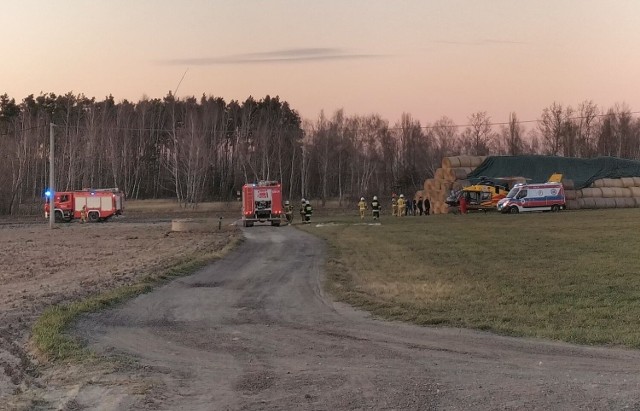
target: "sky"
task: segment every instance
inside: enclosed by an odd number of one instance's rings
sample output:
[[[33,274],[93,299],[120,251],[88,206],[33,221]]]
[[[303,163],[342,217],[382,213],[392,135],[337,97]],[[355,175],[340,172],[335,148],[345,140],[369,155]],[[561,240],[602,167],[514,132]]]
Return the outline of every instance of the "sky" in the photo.
[[[465,124],[472,113],[485,111],[494,122],[505,122],[512,111],[522,120],[535,120],[554,102],[575,107],[589,99],[603,109],[624,103],[633,111],[640,111],[640,2],[636,0],[321,0],[173,0],[22,0],[3,2],[0,12],[0,95],[5,93],[19,101],[30,94],[71,92],[101,99],[111,94],[117,101],[164,97],[170,90],[180,97],[210,95],[243,102],[247,97],[279,96],[304,118],[315,122],[322,110],[328,117],[342,108],[347,116],[378,114],[393,124],[406,112],[425,126],[446,115],[458,124]]]

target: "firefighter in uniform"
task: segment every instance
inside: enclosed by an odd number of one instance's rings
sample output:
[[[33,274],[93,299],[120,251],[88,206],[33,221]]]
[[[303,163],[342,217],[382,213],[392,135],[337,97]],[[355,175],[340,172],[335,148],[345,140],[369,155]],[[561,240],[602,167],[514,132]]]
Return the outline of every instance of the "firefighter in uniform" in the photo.
[[[378,220],[380,216],[380,204],[377,198],[377,196],[374,196],[372,201],[371,204],[373,218],[374,220]]]
[[[303,198],[302,197],[301,204],[299,211],[300,216],[303,223],[305,222],[305,210],[306,200]]]
[[[313,209],[308,199],[305,201],[304,210],[304,222],[308,224],[309,223],[310,223],[311,216],[313,212]]]
[[[285,217],[288,223],[291,224],[293,220],[293,207],[287,199],[284,204],[284,207]]]
[[[87,220],[87,208],[84,204],[80,212],[81,222],[81,223],[85,223]]]
[[[397,203],[397,216],[403,216],[405,212],[406,202],[403,194],[400,194],[400,196]]]
[[[397,216],[398,212],[398,207],[397,202],[396,195],[394,192],[392,195],[392,216]]]
[[[358,206],[361,220],[362,218],[363,220],[365,216],[365,212],[367,208],[367,207],[364,196],[363,198],[362,196],[358,204]]]

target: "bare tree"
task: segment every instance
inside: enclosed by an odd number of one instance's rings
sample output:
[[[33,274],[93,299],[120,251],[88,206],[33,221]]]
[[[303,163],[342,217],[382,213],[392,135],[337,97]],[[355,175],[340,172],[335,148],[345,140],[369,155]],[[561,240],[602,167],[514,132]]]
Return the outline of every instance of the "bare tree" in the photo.
[[[540,120],[538,126],[543,142],[545,143],[547,154],[556,155],[570,155],[573,147],[573,139],[575,135],[571,126],[570,119],[573,112],[570,107],[564,108],[561,104],[554,102],[551,106],[544,109]]]
[[[463,147],[469,154],[477,156],[488,155],[494,139],[491,123],[491,119],[486,112],[478,112],[472,114],[468,119],[469,125],[462,134],[461,139]]]
[[[518,121],[516,113],[512,112],[509,116],[509,121],[507,125],[502,127],[499,135],[500,137],[497,151],[501,154],[518,155],[525,153],[525,143],[523,137],[525,133],[525,129]]]
[[[581,102],[578,107],[577,116],[574,120],[576,136],[576,149],[575,154],[580,157],[589,157],[594,156],[597,152],[597,143],[596,139],[597,135],[597,130],[599,126],[599,113],[597,105],[590,101]]]

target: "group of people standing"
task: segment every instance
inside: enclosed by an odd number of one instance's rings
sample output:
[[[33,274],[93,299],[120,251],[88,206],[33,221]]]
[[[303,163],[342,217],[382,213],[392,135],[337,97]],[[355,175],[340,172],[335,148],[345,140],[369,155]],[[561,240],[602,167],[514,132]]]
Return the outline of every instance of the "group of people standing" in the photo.
[[[380,216],[381,205],[377,197],[378,196],[374,196],[370,204],[372,212],[373,219],[378,220]],[[360,218],[363,219],[365,218],[365,213],[367,209],[367,205],[363,196],[360,200],[358,206],[360,214]]]
[[[401,193],[398,199],[394,192],[392,195],[392,216],[407,216],[430,215],[430,202],[428,198],[423,199],[420,195],[418,199],[406,200]]]
[[[420,196],[418,199],[406,200],[402,193],[398,198],[394,192],[392,195],[392,216],[400,217],[405,216],[430,215],[430,203],[428,199],[424,199]],[[368,205],[363,196],[358,203],[358,207],[361,219],[365,219],[366,210],[370,207],[372,212],[373,220],[379,220],[382,207],[377,196],[373,196],[372,200]],[[302,222],[306,224],[310,223],[311,217],[313,213],[313,208],[308,200],[302,198],[299,211]],[[287,200],[284,204],[284,210],[286,218],[289,223],[293,223],[293,205]]]
[[[306,224],[310,223],[311,217],[313,213],[313,208],[309,200],[305,200],[304,197],[301,201],[299,212],[303,223]],[[293,221],[293,207],[287,199],[284,204],[284,210],[287,221],[291,224]]]
[[[409,200],[406,199],[402,193],[398,198],[395,193],[392,196],[392,216],[400,217],[405,216],[430,215],[430,203],[428,199],[423,199],[421,195],[418,199]],[[378,220],[380,216],[381,206],[376,195],[370,204],[374,220]],[[358,206],[361,220],[365,218],[365,213],[368,207],[364,197],[361,197]]]

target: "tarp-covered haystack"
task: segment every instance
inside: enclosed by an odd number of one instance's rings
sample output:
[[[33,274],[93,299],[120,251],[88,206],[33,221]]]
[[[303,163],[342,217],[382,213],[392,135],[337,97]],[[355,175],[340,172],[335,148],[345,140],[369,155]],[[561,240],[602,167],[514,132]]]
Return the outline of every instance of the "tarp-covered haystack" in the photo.
[[[616,179],[634,177],[640,177],[640,162],[610,157],[601,157],[588,159],[549,156],[529,155],[527,156],[495,156],[487,157],[484,162],[471,172],[468,177],[470,178],[483,176],[496,178],[508,176],[520,176],[530,179],[530,183],[539,183],[546,182],[552,173],[562,173],[564,178],[572,180],[576,190],[590,186],[597,179]]]
[[[602,157],[587,159],[531,155],[529,156],[495,156],[489,157],[468,175],[469,179],[483,176],[496,178],[508,176],[521,176],[527,178],[532,183],[546,182],[553,173],[563,173],[568,209],[589,208],[617,208],[640,207],[640,161],[629,160],[611,157]]]

